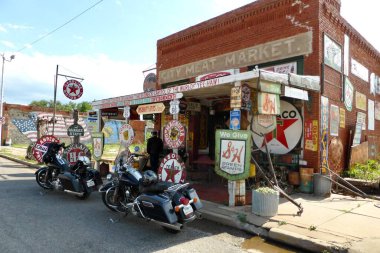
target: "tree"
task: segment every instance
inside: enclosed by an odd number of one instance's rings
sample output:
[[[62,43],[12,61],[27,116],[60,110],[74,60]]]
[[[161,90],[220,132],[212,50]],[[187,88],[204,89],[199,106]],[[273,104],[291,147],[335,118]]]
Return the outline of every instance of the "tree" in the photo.
[[[74,102],[70,101],[69,103],[65,104],[59,101],[56,101],[56,109],[60,111],[71,111],[75,109],[76,109],[80,112],[86,112],[92,110],[92,108],[91,103],[87,102],[82,102],[77,104]],[[54,101],[52,100],[49,101],[45,100],[40,100],[38,101],[33,101],[28,105],[33,106],[35,106],[49,108],[54,108]]]

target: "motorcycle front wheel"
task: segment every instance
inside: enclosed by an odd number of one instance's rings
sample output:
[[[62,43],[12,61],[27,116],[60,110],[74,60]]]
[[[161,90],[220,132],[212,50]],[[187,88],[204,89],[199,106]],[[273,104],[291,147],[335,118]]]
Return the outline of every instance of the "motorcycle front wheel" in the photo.
[[[53,189],[52,180],[52,178],[51,173],[47,170],[40,170],[36,175],[36,181],[38,184],[40,186],[45,189]],[[50,173],[47,175],[45,174]]]
[[[124,200],[124,198],[118,194],[118,196],[114,197],[115,190],[116,188],[112,187],[114,188],[111,188],[105,192],[102,192],[102,200],[106,207],[112,211],[117,212],[124,212],[126,211],[123,205],[121,204]]]

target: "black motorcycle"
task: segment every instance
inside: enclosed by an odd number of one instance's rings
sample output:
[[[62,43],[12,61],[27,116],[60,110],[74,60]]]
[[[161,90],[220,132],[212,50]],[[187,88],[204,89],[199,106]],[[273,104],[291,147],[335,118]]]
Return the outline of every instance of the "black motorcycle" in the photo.
[[[202,204],[195,190],[189,186],[189,183],[181,184],[175,184],[168,182],[157,182],[157,176],[151,169],[142,173],[131,166],[134,157],[140,156],[132,153],[125,163],[116,162],[114,169],[114,173],[107,176],[109,182],[102,186],[99,190],[102,194],[103,203],[111,210],[127,214],[131,213],[148,221],[151,221],[162,226],[167,231],[173,233],[177,233],[183,228],[184,224],[192,221],[201,216],[198,210],[202,208]]]
[[[43,188],[67,192],[73,194],[80,199],[85,199],[89,197],[92,191],[98,190],[103,183],[99,173],[95,170],[90,168],[90,161],[88,157],[84,156],[79,156],[77,162],[71,167],[68,162],[60,157],[59,150],[64,147],[65,144],[51,143],[48,147],[47,151],[43,157],[43,160],[46,166],[42,167],[35,172],[37,183]]]

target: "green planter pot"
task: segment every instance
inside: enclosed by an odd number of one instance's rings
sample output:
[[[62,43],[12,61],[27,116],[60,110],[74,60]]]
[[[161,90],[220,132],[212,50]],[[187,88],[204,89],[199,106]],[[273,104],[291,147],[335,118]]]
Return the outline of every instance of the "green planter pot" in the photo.
[[[274,192],[266,192],[264,193],[259,190],[252,190],[252,213],[259,216],[264,216],[268,217],[277,215],[278,210],[279,198],[279,192],[277,191],[271,190]]]

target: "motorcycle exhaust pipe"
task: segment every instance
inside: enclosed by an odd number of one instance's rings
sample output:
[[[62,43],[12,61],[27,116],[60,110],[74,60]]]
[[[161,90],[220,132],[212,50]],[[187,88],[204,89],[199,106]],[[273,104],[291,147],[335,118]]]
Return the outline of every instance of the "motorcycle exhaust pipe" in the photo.
[[[170,229],[176,230],[179,231],[183,228],[183,225],[179,223],[173,224],[166,223],[162,222],[152,219],[148,220],[151,221],[161,226],[166,227]]]
[[[78,196],[79,197],[84,197],[82,196],[86,193],[82,192],[80,193],[68,190],[64,190],[65,193],[67,193]]]

